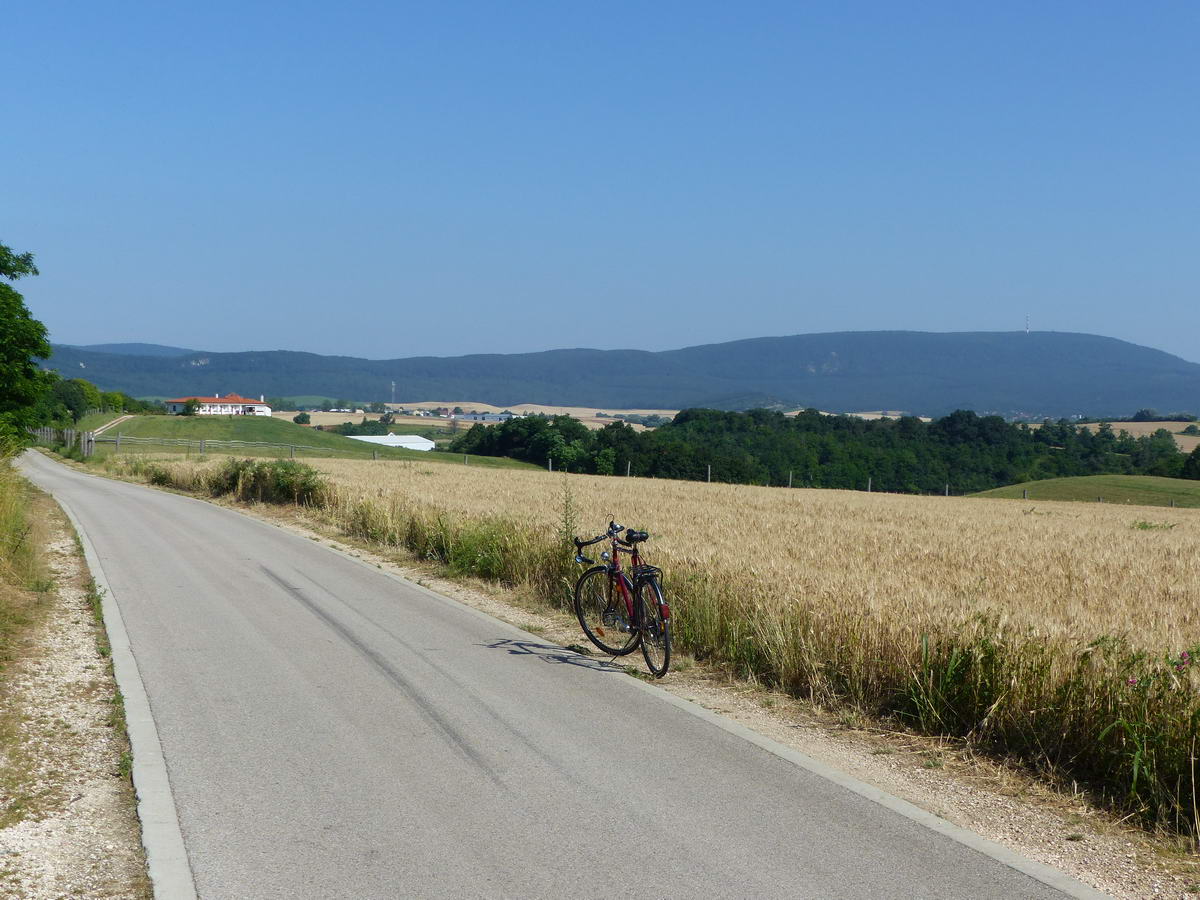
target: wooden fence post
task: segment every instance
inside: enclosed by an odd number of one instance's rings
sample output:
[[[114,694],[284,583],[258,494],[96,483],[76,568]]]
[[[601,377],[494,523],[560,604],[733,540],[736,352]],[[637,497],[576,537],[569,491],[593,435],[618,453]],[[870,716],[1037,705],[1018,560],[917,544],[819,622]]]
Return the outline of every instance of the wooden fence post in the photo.
[[[1028,499],[1028,489],[1023,489],[1023,499]]]
[[[711,483],[711,464],[707,464],[707,482]]]
[[[868,479],[867,492],[872,492],[872,484],[873,480],[870,476]]]

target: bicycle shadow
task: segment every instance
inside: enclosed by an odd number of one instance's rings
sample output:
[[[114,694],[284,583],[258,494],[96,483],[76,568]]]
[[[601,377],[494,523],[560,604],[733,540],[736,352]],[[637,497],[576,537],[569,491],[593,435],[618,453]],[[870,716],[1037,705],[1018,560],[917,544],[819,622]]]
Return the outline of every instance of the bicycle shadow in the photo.
[[[567,647],[521,640],[507,639],[498,639],[492,642],[481,645],[489,649],[503,650],[512,655],[536,657],[544,662],[552,664],[569,665],[606,673],[624,673],[624,667],[613,657],[604,657],[598,658],[585,655]]]

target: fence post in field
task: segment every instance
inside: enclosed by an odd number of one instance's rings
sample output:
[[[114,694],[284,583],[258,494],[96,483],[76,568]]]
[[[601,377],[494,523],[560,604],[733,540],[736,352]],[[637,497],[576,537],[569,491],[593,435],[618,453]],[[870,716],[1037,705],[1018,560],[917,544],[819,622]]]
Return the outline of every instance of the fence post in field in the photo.
[[[949,488],[948,483],[945,485],[944,496],[948,497],[949,495]]]
[[[1103,497],[1098,496],[1097,498],[1097,502],[1102,503],[1103,501]]]
[[[467,454],[464,454],[464,465],[469,465],[469,459]]]
[[[867,492],[871,492],[872,490],[872,481],[873,481],[871,477],[868,478]]]
[[[206,442],[205,438],[200,440],[199,450],[200,454],[204,454],[206,450]]]
[[[553,470],[553,466],[552,457],[548,457],[548,470],[552,472]]]
[[[789,470],[788,483],[788,488],[791,488],[793,483],[793,474],[792,470]]]
[[[629,477],[631,473],[631,460],[627,460],[627,466],[626,477]]]
[[[115,447],[115,452],[119,452],[121,443],[122,434],[119,430],[116,436]]]
[[[295,456],[295,445],[289,445],[290,454],[290,458],[294,458]]]
[[[1023,499],[1028,499],[1028,489],[1023,489]]]
[[[1175,501],[1174,498],[1170,498],[1170,505],[1173,509],[1175,505]]]
[[[378,450],[372,450],[372,459],[374,460],[378,460]]]
[[[711,483],[711,464],[707,464],[707,482]]]

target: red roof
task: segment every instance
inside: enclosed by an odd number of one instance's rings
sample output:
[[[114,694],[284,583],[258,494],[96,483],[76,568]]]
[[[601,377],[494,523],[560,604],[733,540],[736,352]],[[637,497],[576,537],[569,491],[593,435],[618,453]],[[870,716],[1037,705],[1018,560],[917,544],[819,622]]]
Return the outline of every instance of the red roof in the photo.
[[[202,403],[250,404],[254,404],[263,405],[261,401],[246,398],[236,394],[229,394],[222,397],[210,397],[192,396],[170,399],[165,402],[178,403],[182,403],[192,400]]]

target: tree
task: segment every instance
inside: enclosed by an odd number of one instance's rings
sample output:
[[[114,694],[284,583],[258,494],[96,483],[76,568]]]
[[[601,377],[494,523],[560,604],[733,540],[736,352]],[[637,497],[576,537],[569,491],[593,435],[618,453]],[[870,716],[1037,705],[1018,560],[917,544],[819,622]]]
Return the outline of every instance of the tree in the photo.
[[[311,418],[308,412],[301,412],[292,418],[294,423],[302,425],[307,425],[311,424]]]
[[[1181,473],[1182,477],[1195,480],[1200,480],[1200,446],[1197,446],[1191,453],[1186,460],[1182,468]]]
[[[51,380],[40,368],[34,360],[49,358],[51,351],[45,326],[32,317],[21,294],[7,284],[0,282],[0,435],[16,436],[21,428],[31,424],[33,407],[51,384]],[[25,276],[38,274],[31,253],[18,254],[0,243],[0,276],[13,281]]]
[[[194,398],[188,398],[184,404],[180,415],[187,416],[195,416],[200,407],[200,403]]]
[[[0,276],[14,281],[24,276],[31,275],[38,275],[39,273],[33,261],[32,253],[17,254],[5,245],[0,244]]]

